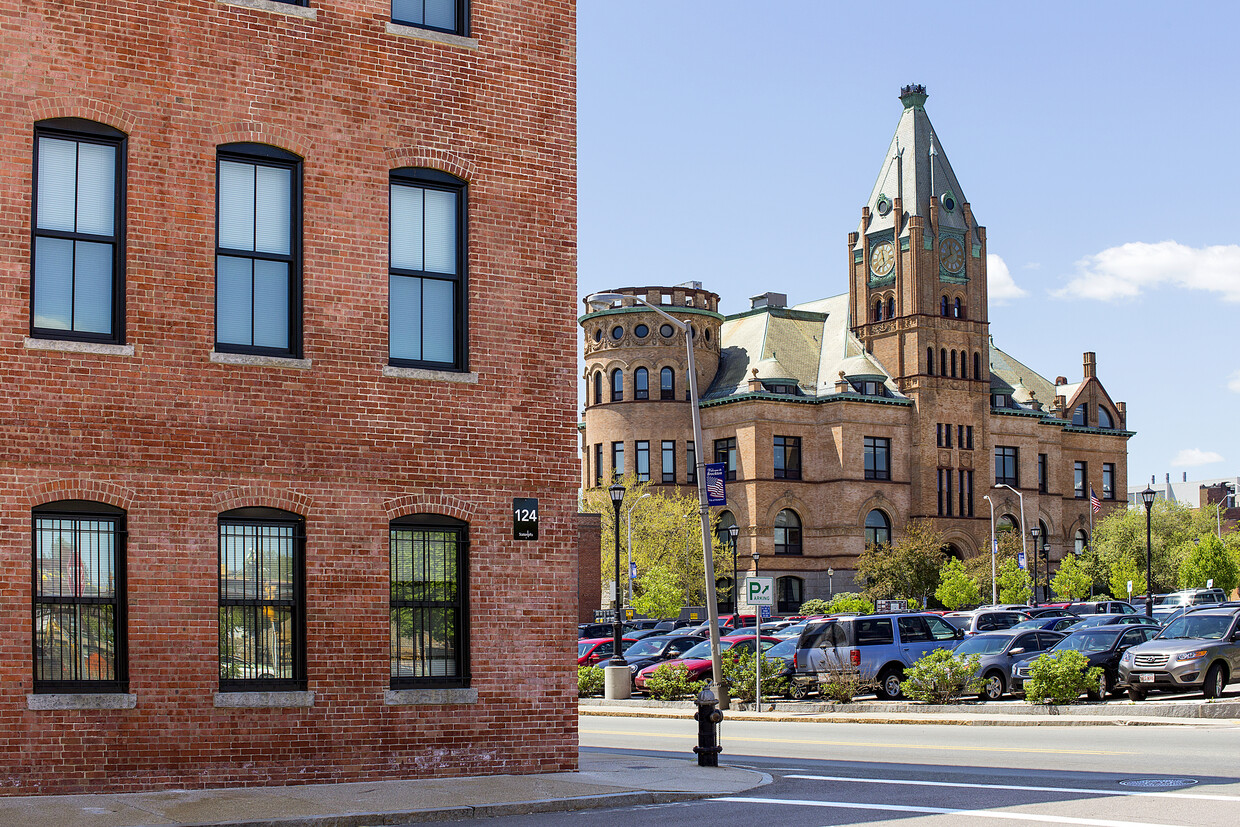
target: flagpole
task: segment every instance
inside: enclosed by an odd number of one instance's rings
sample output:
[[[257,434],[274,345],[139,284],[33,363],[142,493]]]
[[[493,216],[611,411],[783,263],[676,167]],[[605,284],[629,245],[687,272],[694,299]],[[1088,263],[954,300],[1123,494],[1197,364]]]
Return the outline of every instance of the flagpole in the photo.
[[[1092,545],[1094,537],[1094,509],[1093,505],[1095,501],[1095,494],[1091,485],[1090,490],[1089,523],[1090,527],[1088,541],[1084,550],[1088,549],[1092,549]],[[1091,574],[1090,596],[1093,597],[1093,579]]]

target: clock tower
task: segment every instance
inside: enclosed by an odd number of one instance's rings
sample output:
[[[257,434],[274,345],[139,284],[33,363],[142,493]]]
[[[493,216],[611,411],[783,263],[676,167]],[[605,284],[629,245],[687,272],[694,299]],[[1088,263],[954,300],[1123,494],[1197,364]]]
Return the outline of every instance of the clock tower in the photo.
[[[924,86],[910,85],[900,91],[903,112],[856,231],[849,235],[851,328],[864,345],[895,377],[902,392],[915,397],[921,388],[951,388],[989,395],[985,229],[978,225],[923,106],[928,96]]]

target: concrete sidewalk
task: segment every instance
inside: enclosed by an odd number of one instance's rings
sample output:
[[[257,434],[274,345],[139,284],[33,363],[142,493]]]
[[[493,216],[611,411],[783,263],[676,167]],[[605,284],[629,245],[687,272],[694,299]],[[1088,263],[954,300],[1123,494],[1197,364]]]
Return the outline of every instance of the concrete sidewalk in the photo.
[[[0,797],[0,824],[4,827],[143,827],[161,825],[229,825],[233,827],[357,827],[658,803],[738,793],[770,782],[769,775],[730,767],[700,768],[694,759],[660,759],[587,753],[580,756],[580,771],[520,776],[509,775],[317,785],[58,796]]]

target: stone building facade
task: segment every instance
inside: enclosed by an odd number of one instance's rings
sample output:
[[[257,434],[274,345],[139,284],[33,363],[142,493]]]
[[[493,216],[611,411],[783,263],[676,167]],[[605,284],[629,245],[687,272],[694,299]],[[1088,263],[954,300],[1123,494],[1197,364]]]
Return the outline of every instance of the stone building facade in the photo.
[[[575,615],[577,544],[571,367],[575,291],[575,5],[568,0],[459,0],[426,4],[384,0],[116,0],[107,4],[2,0],[0,110],[0,374],[4,379],[0,492],[2,794],[18,794],[291,783],[568,770],[577,766],[575,686],[566,652]],[[514,541],[513,498],[539,499],[538,540]]]
[[[751,310],[726,317],[718,312],[718,296],[698,284],[617,288],[615,292],[637,295],[693,325],[704,446],[693,446],[683,340],[641,304],[627,300],[578,318],[585,333],[586,402],[581,438],[583,488],[607,484],[618,470],[664,485],[691,485],[693,457],[728,464],[728,504],[720,524],[738,524],[740,569],[757,550],[762,575],[776,577],[780,611],[792,611],[802,600],[853,588],[856,556],[870,543],[895,541],[909,520],[927,518],[943,536],[949,553],[965,559],[988,550],[992,504],[997,523],[1040,530],[1051,566],[1089,540],[1091,489],[1105,511],[1126,500],[1126,407],[1113,401],[1097,377],[1094,353],[1084,353],[1080,380],[1047,379],[995,346],[987,312],[986,239],[926,115],[924,87],[905,87],[902,115],[857,229],[847,236],[848,293],[788,308],[784,295],[769,292],[753,298]]]

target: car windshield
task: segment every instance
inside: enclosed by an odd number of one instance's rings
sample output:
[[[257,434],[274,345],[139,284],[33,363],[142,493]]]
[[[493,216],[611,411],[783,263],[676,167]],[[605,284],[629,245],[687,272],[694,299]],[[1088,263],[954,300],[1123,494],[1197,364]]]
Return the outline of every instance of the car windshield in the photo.
[[[583,657],[588,654],[590,650],[594,647],[595,643],[579,643],[578,652],[578,658]]]
[[[764,653],[768,658],[782,657],[780,658],[790,657],[795,653],[797,640],[793,639],[787,639],[766,649]]]
[[[1074,633],[1058,642],[1052,649],[1057,650],[1072,650],[1084,653],[1093,653],[1106,651],[1110,649],[1116,637],[1120,632],[1108,630],[1099,630]]]
[[[1011,640],[1008,635],[991,637],[982,635],[970,638],[959,645],[955,650],[956,654],[966,655],[971,654],[989,655],[1002,652]]]
[[[1186,614],[1170,622],[1158,637],[1162,639],[1221,639],[1228,629],[1232,619],[1231,615],[1208,615]]]
[[[705,640],[692,647],[680,656],[683,659],[708,659],[711,657],[710,650],[710,640]],[[731,641],[720,639],[720,652],[725,651],[735,644],[735,641]]]
[[[1014,625],[1011,629],[1038,629],[1043,627],[1051,618],[1043,616],[1038,618],[1022,621]]]
[[[644,639],[633,644],[625,650],[625,654],[629,656],[638,657],[656,655],[660,653],[666,644],[666,639]]]
[[[1086,628],[1103,625],[1109,623],[1114,620],[1114,615],[1106,614],[1094,615],[1083,619],[1069,628],[1074,631]]]

